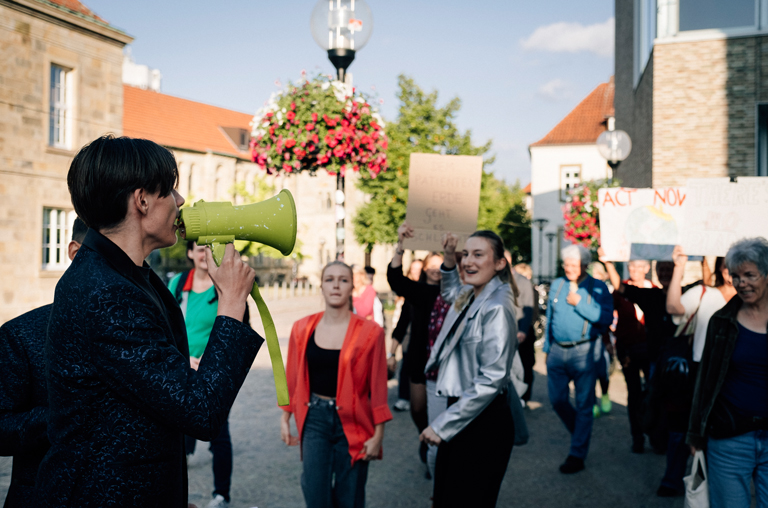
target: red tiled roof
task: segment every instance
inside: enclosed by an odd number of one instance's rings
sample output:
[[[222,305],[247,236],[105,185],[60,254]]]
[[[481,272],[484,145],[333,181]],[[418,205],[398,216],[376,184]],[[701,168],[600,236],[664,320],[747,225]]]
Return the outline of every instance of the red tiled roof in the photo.
[[[523,190],[524,193],[527,194],[531,194],[531,192],[532,186],[530,182]]]
[[[74,12],[78,13],[87,17],[91,17],[103,23],[108,24],[108,22],[101,18],[78,0],[44,0],[44,1]]]
[[[166,147],[192,150],[202,152],[212,151],[250,160],[249,152],[239,150],[221,129],[229,127],[245,129],[250,132],[249,122],[253,119],[253,115],[238,112],[130,86],[124,85],[123,133],[125,136],[149,139]]]
[[[576,144],[594,143],[602,132],[607,128],[605,123],[607,118],[614,115],[613,103],[614,99],[614,86],[613,77],[609,82],[600,84],[542,139],[530,145],[532,147],[547,145]]]

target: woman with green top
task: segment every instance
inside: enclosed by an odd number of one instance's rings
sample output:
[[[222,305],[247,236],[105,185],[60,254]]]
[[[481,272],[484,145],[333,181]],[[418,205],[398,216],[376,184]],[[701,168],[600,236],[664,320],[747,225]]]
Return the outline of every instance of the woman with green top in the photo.
[[[176,276],[169,282],[169,289],[179,303],[185,319],[190,356],[190,365],[196,371],[206,347],[217,315],[218,303],[218,296],[208,273],[205,247],[189,240],[187,244],[187,257],[192,261],[194,268]],[[217,437],[211,441],[209,448],[213,455],[214,490],[208,508],[226,508],[230,500],[230,487],[233,464],[232,446],[227,419]],[[186,435],[186,452],[188,456],[194,453],[196,440]],[[246,304],[244,323],[249,324],[249,312]]]

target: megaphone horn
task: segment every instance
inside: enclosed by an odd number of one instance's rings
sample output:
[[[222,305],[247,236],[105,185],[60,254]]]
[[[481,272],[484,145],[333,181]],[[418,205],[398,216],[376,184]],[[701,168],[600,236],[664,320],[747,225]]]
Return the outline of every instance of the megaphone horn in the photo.
[[[257,242],[273,247],[286,256],[292,252],[295,246],[297,231],[297,217],[294,199],[289,191],[284,189],[275,196],[267,200],[254,204],[233,206],[230,202],[205,202],[201,200],[188,207],[181,210],[182,236],[187,240],[192,240],[200,244],[225,244],[237,240]]]

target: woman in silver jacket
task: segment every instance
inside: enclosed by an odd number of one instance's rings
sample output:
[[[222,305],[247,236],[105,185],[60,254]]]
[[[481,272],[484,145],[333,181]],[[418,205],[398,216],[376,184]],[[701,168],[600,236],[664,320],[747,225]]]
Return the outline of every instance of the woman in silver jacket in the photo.
[[[514,443],[515,431],[508,395],[511,365],[517,348],[517,323],[514,309],[515,285],[504,252],[503,242],[494,232],[478,230],[467,239],[461,260],[466,285],[462,286],[453,258],[459,238],[449,233],[442,238],[445,255],[442,270],[441,293],[444,300],[452,304],[426,366],[426,372],[438,368],[437,395],[448,398],[448,407],[422,433],[420,439],[439,446],[435,468],[434,507],[494,507]]]

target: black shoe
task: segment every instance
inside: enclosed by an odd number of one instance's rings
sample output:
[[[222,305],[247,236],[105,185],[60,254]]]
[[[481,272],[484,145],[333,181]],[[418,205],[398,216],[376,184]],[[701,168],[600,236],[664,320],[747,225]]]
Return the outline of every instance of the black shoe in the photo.
[[[576,473],[585,469],[584,460],[580,458],[573,456],[569,455],[566,459],[564,463],[559,467],[560,472],[564,474],[571,474]]]
[[[631,451],[636,454],[640,454],[644,453],[644,443],[642,442],[634,442],[632,446]]]
[[[422,463],[426,464],[427,460],[427,454],[428,446],[426,442],[422,442],[419,449],[419,453],[420,459]]]
[[[658,489],[656,495],[659,497],[679,497],[684,495],[686,491],[680,490],[675,489],[662,485]]]

